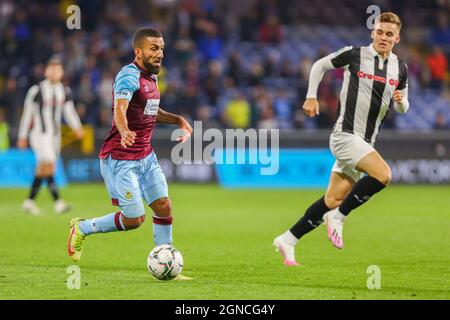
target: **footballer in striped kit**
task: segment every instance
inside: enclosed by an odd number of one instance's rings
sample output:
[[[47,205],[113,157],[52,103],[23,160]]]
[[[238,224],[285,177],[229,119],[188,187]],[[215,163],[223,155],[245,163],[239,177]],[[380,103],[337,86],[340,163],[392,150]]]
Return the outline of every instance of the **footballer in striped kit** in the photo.
[[[401,21],[395,13],[386,12],[378,16],[371,36],[374,42],[366,47],[346,47],[315,62],[310,73],[309,86],[306,100],[302,106],[306,116],[313,117],[319,114],[319,104],[317,100],[317,90],[324,73],[330,69],[344,68],[344,77],[339,102],[339,114],[330,138],[330,149],[336,160],[333,166],[327,191],[324,196],[309,207],[303,217],[286,232],[275,238],[274,245],[283,256],[285,265],[296,266],[295,247],[300,238],[324,222],[327,226],[328,238],[336,248],[343,249],[343,223],[350,212],[366,202],[374,195],[385,188],[391,182],[391,171],[387,163],[375,149],[374,144],[381,125],[392,107],[399,113],[405,113],[409,109],[407,67],[391,50],[400,40]]]

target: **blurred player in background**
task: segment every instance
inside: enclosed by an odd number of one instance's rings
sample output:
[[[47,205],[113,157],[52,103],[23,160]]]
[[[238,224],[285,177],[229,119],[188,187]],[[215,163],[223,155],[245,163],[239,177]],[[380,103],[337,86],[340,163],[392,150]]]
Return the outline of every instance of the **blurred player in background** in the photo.
[[[105,140],[100,153],[100,162],[101,172],[113,204],[119,206],[120,211],[109,214],[102,217],[86,220],[79,218],[74,218],[70,223],[70,231],[68,241],[68,253],[74,261],[79,261],[82,253],[82,247],[85,237],[95,233],[110,232],[137,229],[144,221],[146,215],[142,199],[153,209],[153,234],[155,245],[172,244],[172,213],[171,202],[168,196],[168,189],[165,177],[150,143],[152,134],[157,122],[178,125],[186,133],[178,139],[182,141],[187,140],[193,129],[183,117],[166,112],[159,107],[160,95],[156,76],[159,72],[163,58],[164,41],[160,32],[151,28],[144,28],[136,31],[133,38],[133,45],[136,61],[123,67],[117,75],[113,87],[114,100],[113,105],[114,121],[109,135]]]
[[[330,147],[336,161],[332,169],[329,185],[325,195],[309,207],[303,216],[291,229],[274,239],[274,247],[283,254],[285,264],[290,266],[297,265],[294,253],[295,246],[300,238],[321,224],[324,218],[327,228],[328,236],[334,246],[340,249],[343,247],[343,222],[350,212],[366,202],[375,194],[385,188],[391,182],[391,171],[389,166],[373,146],[381,125],[392,105],[400,113],[406,113],[409,107],[408,98],[407,66],[392,51],[394,45],[400,41],[401,22],[398,16],[388,11],[378,16],[372,35],[373,43],[367,47],[346,47],[315,62],[311,70],[307,98],[302,108],[307,116],[313,117],[319,114],[319,105],[317,99],[318,86],[325,72],[337,68],[344,68],[345,70],[339,105],[339,115],[330,138]]]
[[[70,207],[60,196],[54,179],[55,165],[60,153],[61,137],[61,121],[63,115],[65,120],[73,131],[78,139],[82,138],[83,132],[80,120],[75,110],[72,98],[71,90],[63,85],[61,81],[64,74],[62,62],[58,59],[52,58],[48,63],[45,69],[45,80],[31,87],[28,92],[25,101],[23,114],[20,123],[17,144],[18,148],[24,149],[28,147],[27,139],[29,134],[31,148],[35,155],[37,162],[37,166],[34,179],[31,186],[29,197],[23,202],[23,208],[27,213],[34,214],[39,214],[40,210],[34,200],[40,189],[42,182],[46,180],[49,189],[54,200],[54,208],[56,213],[62,213],[68,211]]]

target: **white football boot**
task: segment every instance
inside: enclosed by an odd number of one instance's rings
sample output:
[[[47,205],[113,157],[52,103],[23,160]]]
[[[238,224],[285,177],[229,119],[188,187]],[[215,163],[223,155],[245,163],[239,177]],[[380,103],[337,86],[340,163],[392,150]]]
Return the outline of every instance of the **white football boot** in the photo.
[[[68,204],[62,199],[58,199],[54,204],[54,209],[57,214],[62,214],[70,210],[71,208],[72,207]]]
[[[30,199],[26,199],[23,203],[22,206],[23,210],[27,213],[33,215],[38,215],[40,214],[40,210],[38,206],[36,204],[34,200]]]
[[[326,224],[327,228],[328,237],[335,247],[339,249],[342,249],[344,245],[343,238],[343,225],[345,217],[342,213],[339,212],[338,207],[326,213],[324,217],[324,223]]]
[[[295,246],[287,243],[284,238],[285,234],[280,235],[274,239],[273,244],[274,245],[277,252],[280,252],[284,259],[283,262],[286,266],[299,266],[295,259]]]

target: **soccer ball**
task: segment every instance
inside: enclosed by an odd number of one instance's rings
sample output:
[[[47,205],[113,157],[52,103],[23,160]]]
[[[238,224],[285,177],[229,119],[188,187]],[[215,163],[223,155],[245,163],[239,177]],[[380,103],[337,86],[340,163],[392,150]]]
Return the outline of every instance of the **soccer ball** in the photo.
[[[156,247],[149,253],[147,261],[147,268],[151,275],[157,279],[162,280],[170,280],[174,278],[181,273],[183,266],[183,258],[180,252],[175,247],[171,245],[164,244]]]

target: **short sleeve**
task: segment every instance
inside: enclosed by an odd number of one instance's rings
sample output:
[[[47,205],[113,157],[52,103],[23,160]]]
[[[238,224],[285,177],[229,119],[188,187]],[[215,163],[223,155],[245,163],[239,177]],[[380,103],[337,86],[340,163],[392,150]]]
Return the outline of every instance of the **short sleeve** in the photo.
[[[408,71],[407,66],[403,61],[399,61],[399,85],[397,86],[397,90],[402,90],[406,88],[407,86],[408,77],[407,72]]]
[[[129,101],[131,101],[134,92],[138,90],[140,86],[139,80],[140,72],[137,67],[131,64],[122,68],[115,78],[114,84],[113,89],[114,87],[114,100],[121,99],[126,99]]]
[[[68,101],[73,101],[73,95],[72,91],[69,87],[65,87],[65,99],[66,103]]]
[[[351,46],[347,46],[331,54],[331,61],[332,65],[336,68],[340,68],[350,64],[351,60],[351,54],[353,47]]]

